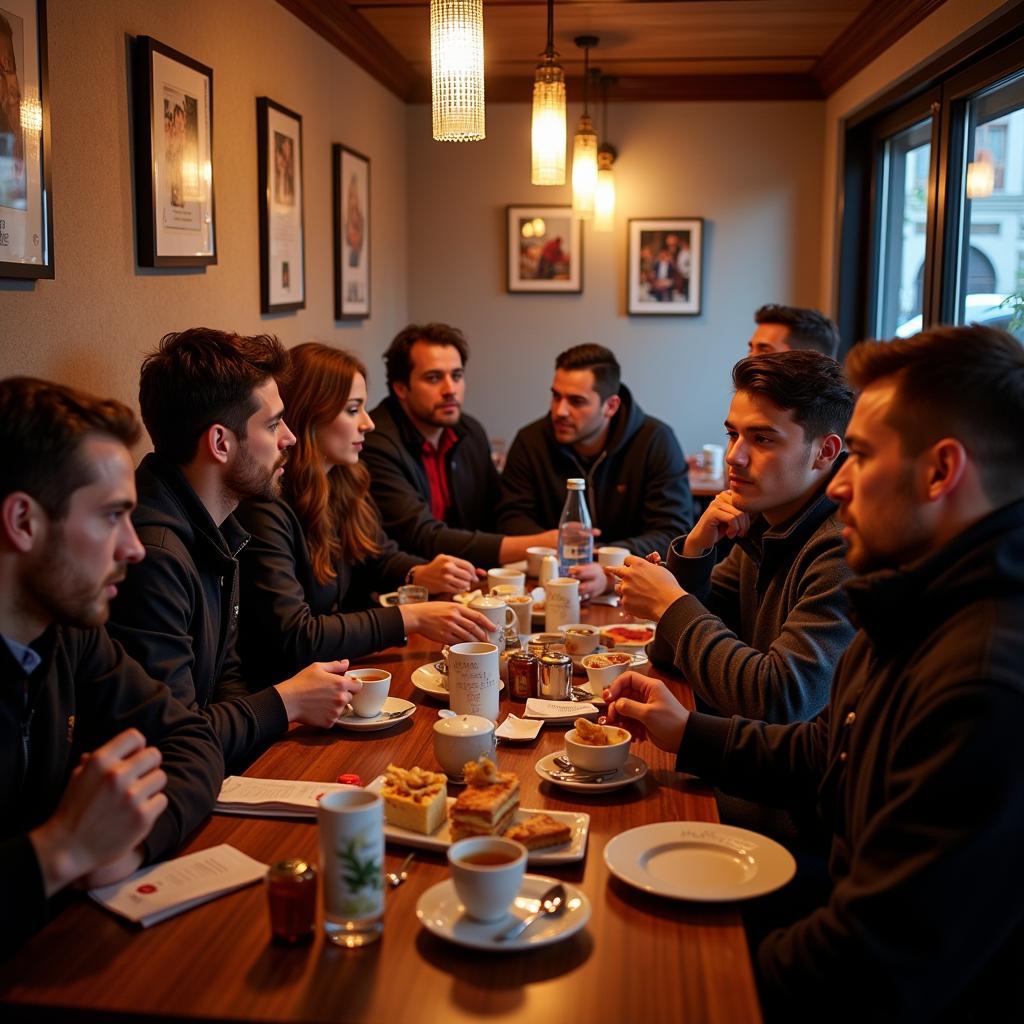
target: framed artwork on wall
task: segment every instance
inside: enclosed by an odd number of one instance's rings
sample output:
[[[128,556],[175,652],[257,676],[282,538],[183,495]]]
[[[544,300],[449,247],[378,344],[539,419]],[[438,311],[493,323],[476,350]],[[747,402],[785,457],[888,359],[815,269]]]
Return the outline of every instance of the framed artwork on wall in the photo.
[[[334,206],[335,320],[363,319],[370,315],[370,252],[371,230],[370,195],[370,159],[340,143],[332,146]]]
[[[507,290],[512,293],[582,293],[582,237],[581,222],[573,216],[571,206],[507,206]]]
[[[27,279],[54,278],[51,177],[50,121],[45,0],[0,0],[0,277]]]
[[[135,39],[133,54],[133,92],[137,259],[141,267],[200,267],[217,263],[212,163],[213,90],[212,69],[146,35]]]
[[[305,308],[302,117],[264,96],[257,99],[258,180],[259,200],[261,313],[269,313],[290,311]]]
[[[630,315],[699,315],[701,311],[703,218],[662,218],[658,219],[630,219],[628,223],[627,290],[627,310]]]

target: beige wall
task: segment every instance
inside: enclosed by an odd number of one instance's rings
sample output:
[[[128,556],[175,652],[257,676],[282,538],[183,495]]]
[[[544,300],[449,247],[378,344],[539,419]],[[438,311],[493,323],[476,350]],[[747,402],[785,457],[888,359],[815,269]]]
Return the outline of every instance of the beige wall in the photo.
[[[0,375],[26,373],[59,379],[135,402],[140,357],[163,332],[203,324],[247,332],[272,331],[290,345],[315,338],[351,348],[373,363],[407,315],[405,266],[394,255],[405,251],[406,110],[401,102],[272,0],[49,0],[49,52],[52,124],[56,280],[31,283],[0,282]],[[214,172],[219,262],[206,270],[153,270],[136,268],[127,90],[126,36],[146,33],[214,68]],[[255,98],[265,94],[304,117],[307,306],[302,312],[260,316]],[[333,319],[331,142],[343,142],[371,157],[373,234],[371,287],[373,316],[363,322],[336,324]]]
[[[608,345],[617,353],[627,382],[647,411],[671,423],[686,451],[720,439],[728,401],[730,367],[745,351],[755,307],[767,301],[814,303],[818,291],[823,111],[822,103],[700,103],[612,104],[609,113],[609,136],[618,149],[616,229],[609,235],[584,227],[583,295],[508,295],[505,284],[505,204],[568,203],[569,189],[530,186],[530,109],[528,104],[488,106],[486,142],[476,145],[443,145],[430,142],[430,109],[414,106],[410,116],[409,229],[409,311],[412,319],[443,319],[464,328],[472,347],[467,408],[483,420],[492,435],[511,439],[518,427],[545,412],[554,356],[567,346],[589,340]],[[705,218],[703,313],[698,317],[627,317],[624,308],[627,217],[700,216]],[[579,106],[570,106],[570,120],[579,115]]]

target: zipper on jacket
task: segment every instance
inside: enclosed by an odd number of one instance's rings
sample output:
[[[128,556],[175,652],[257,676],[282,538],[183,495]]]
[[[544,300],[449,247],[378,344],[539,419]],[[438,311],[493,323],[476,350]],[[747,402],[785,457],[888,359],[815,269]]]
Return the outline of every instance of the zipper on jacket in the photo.
[[[30,735],[31,725],[35,711],[34,706],[28,710],[27,717],[22,720],[21,726],[22,758],[21,786],[24,787],[28,776],[30,753]]]

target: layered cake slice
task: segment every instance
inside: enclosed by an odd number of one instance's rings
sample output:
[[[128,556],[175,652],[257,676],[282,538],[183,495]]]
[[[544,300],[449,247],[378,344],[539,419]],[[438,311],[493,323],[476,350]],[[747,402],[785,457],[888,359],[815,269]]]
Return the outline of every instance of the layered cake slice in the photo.
[[[452,840],[456,841],[470,836],[485,835],[501,835],[511,823],[519,804],[519,781],[517,776],[510,772],[499,772],[493,762],[484,756],[477,762],[467,762],[465,769],[466,788],[461,792],[449,810]]]
[[[381,789],[384,805],[385,820],[391,825],[429,835],[436,831],[444,820],[446,807],[447,775],[416,767],[405,769],[389,763],[386,770],[384,783]]]
[[[532,851],[562,845],[569,842],[572,837],[572,830],[570,826],[545,814],[538,814],[512,826],[505,833],[505,837],[519,842]]]

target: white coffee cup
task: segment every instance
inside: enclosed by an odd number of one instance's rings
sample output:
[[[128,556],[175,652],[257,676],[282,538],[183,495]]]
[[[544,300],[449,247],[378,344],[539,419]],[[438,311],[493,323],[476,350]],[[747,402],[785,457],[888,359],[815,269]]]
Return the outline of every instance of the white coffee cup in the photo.
[[[508,606],[513,610],[517,618],[517,629],[520,635],[529,635],[532,630],[532,616],[533,598],[531,594],[511,595],[505,598]]]
[[[325,794],[319,801],[317,812],[320,846],[320,868],[325,932],[329,940],[339,945],[352,947],[364,945],[379,938],[383,929],[384,889],[382,876],[384,859],[383,802],[380,796],[363,789],[353,787]]]
[[[468,916],[480,921],[490,922],[504,918],[521,887],[527,860],[527,850],[521,843],[499,837],[484,836],[463,839],[449,846],[447,855],[455,888]]]
[[[448,650],[448,686],[450,698],[450,708],[458,715],[479,715],[493,722],[498,719],[500,683],[498,647],[494,643],[472,642],[453,644]]]
[[[463,779],[465,763],[478,760],[483,755],[495,761],[496,753],[495,723],[478,715],[461,715],[454,717],[439,719],[433,726],[434,755],[442,769],[449,778],[457,782]]]
[[[623,565],[626,557],[630,554],[629,549],[623,547],[611,546],[601,546],[596,550],[597,560],[600,565],[605,567],[610,566],[615,567]]]
[[[525,592],[526,573],[520,570],[505,568],[494,568],[487,571],[488,590],[493,593],[495,587],[501,585],[512,585],[518,588],[517,592],[521,594]]]
[[[579,580],[568,577],[558,577],[545,583],[545,632],[556,632],[561,625],[579,622],[580,613]]]
[[[484,614],[498,629],[490,635],[490,641],[498,647],[499,651],[503,651],[505,646],[504,635],[504,627],[517,623],[516,613],[508,607],[504,599],[493,595],[479,597],[472,601],[469,607]]]
[[[378,668],[367,667],[349,670],[346,675],[360,680],[362,688],[352,695],[352,708],[355,715],[364,718],[373,718],[379,714],[388,696],[392,678],[391,672]]]
[[[718,478],[723,475],[724,467],[724,450],[722,446],[714,444],[703,445],[702,452],[705,472],[712,477]]]
[[[556,549],[542,546],[531,546],[526,549],[527,563],[527,574],[531,577],[539,578],[541,574],[541,567],[544,557],[549,555],[558,557]]]

